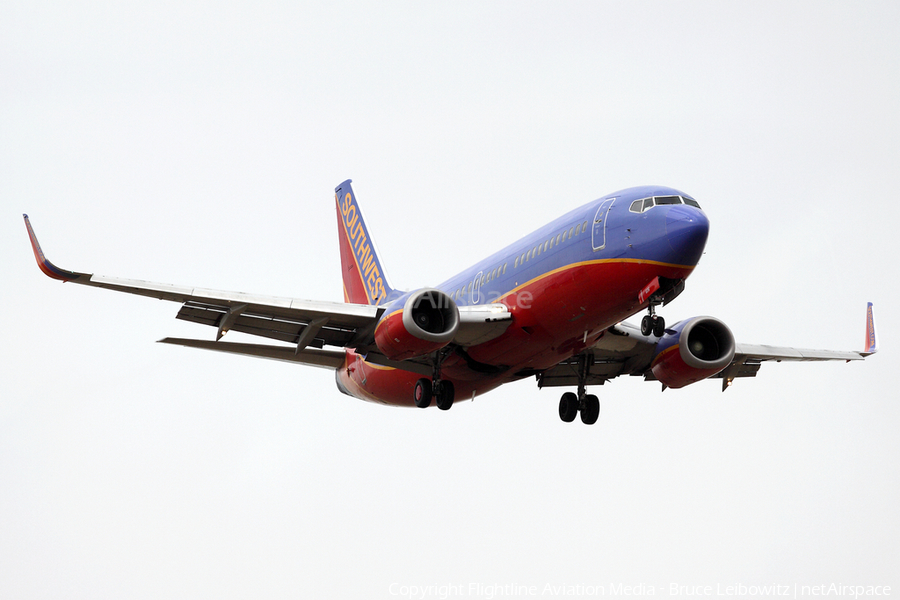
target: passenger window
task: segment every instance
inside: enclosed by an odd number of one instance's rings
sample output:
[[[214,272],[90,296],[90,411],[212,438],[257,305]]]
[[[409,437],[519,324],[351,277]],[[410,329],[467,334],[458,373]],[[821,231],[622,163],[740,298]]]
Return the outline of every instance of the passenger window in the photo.
[[[502,268],[502,273],[505,274],[507,269],[507,264],[509,263],[504,263],[504,264]]]
[[[556,237],[556,245],[559,245],[561,242],[563,238],[563,234],[558,234]]]
[[[517,256],[514,262],[514,267],[515,269],[518,265],[519,259]]]
[[[543,250],[544,250],[545,253],[548,250],[550,241],[546,241],[548,242],[545,242]]]
[[[570,228],[570,229],[568,232],[568,237],[570,240],[573,236],[574,228]]]
[[[582,226],[582,230],[583,232],[586,231],[588,225],[588,221],[585,221]]]

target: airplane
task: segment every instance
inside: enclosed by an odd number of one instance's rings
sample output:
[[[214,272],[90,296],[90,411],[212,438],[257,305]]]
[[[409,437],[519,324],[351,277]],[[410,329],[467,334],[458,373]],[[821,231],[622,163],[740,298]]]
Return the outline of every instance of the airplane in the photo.
[[[387,405],[450,408],[456,399],[473,399],[509,382],[535,376],[538,387],[569,387],[559,401],[559,417],[565,422],[596,423],[600,412],[599,398],[586,390],[625,374],[678,389],[708,378],[721,379],[724,392],[736,378],[755,377],[763,361],[861,361],[877,351],[872,302],[868,305],[864,351],[811,350],[737,343],[728,326],[716,317],[698,316],[668,326],[656,310],[678,298],[704,252],[710,220],[694,197],[670,187],[642,186],[617,191],[572,210],[436,286],[404,291],[391,285],[349,180],[334,189],[344,296],[344,303],[254,295],[107,277],[59,269],[45,257],[27,215],[23,215],[39,269],[54,279],[181,303],[176,318],[216,328],[215,340],[164,337],[162,343],[298,363],[333,370],[338,390],[350,396]],[[230,330],[281,342],[267,345],[220,340]],[[639,328],[623,320],[644,312]]]

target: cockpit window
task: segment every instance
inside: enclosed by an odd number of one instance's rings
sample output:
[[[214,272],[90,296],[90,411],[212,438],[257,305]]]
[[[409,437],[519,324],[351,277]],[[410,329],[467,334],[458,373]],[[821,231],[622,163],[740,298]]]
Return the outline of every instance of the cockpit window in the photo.
[[[631,212],[640,213],[645,212],[654,206],[659,205],[671,205],[686,204],[697,208],[701,208],[698,202],[685,196],[657,196],[640,200],[636,200],[631,204],[629,209]]]

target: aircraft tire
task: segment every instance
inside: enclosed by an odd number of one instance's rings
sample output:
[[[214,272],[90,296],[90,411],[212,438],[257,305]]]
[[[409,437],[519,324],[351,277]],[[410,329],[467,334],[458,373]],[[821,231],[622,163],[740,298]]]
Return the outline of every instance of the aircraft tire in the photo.
[[[573,422],[578,412],[578,400],[576,394],[570,392],[566,392],[561,396],[559,407],[559,415],[562,421],[567,422]]]
[[[583,423],[590,425],[595,424],[599,417],[600,409],[599,398],[595,395],[585,395],[585,404],[581,411],[581,419]]]
[[[659,337],[663,337],[665,330],[665,321],[663,317],[659,316],[654,318],[652,327],[654,336]]]
[[[414,390],[414,401],[416,406],[420,408],[426,408],[431,404],[432,396],[432,383],[429,379],[421,378],[416,382]]]
[[[436,401],[437,407],[441,410],[449,410],[453,404],[455,391],[452,382],[448,381],[441,381],[439,388],[436,393]]]
[[[650,315],[645,315],[641,321],[641,334],[644,336],[648,336],[652,333],[653,329],[652,319],[651,319]]]

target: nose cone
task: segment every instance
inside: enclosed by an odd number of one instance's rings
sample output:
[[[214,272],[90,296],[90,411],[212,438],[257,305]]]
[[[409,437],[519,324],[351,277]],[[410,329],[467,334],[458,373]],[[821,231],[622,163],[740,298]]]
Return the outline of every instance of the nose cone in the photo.
[[[683,265],[697,265],[702,254],[707,240],[709,228],[709,222],[702,210],[689,206],[681,205],[669,207],[666,219],[666,234],[672,253],[670,262]]]

